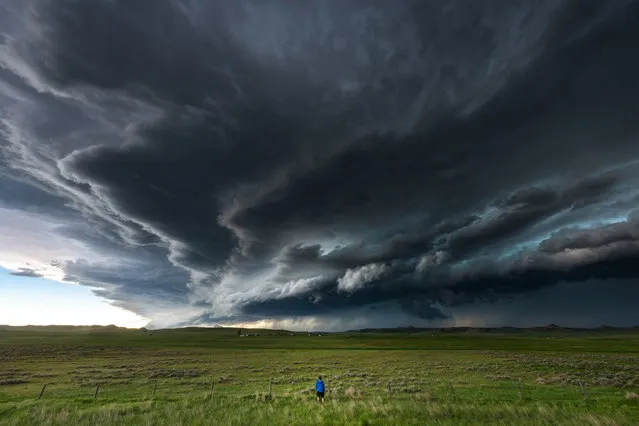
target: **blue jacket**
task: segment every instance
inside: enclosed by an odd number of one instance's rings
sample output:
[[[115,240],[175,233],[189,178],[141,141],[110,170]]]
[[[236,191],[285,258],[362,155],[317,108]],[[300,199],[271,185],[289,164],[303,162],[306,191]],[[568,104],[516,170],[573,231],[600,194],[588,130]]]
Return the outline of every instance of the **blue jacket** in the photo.
[[[321,380],[317,380],[316,383],[315,387],[317,392],[324,392],[325,386],[324,387],[324,382]]]

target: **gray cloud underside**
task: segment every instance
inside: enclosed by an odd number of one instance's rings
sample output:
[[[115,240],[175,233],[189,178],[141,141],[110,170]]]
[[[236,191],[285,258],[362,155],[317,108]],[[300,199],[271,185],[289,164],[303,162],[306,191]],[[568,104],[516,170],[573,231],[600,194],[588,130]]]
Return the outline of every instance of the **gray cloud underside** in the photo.
[[[390,326],[409,321],[448,321],[457,314],[522,295],[551,294],[554,286],[589,282],[590,293],[604,295],[616,290],[607,282],[637,282],[639,253],[639,58],[634,53],[639,38],[638,1],[496,1],[300,2],[114,1],[2,1],[0,25],[7,29],[0,40],[0,206],[37,215],[58,224],[57,232],[99,254],[91,259],[50,259],[68,280],[92,286],[99,295],[164,325],[314,317],[369,318],[375,325],[385,318]],[[574,285],[575,302],[591,298]]]
[[[26,277],[37,278],[42,276],[38,272],[33,269],[27,268],[20,268],[16,271],[12,271],[8,273],[11,275],[21,277]]]

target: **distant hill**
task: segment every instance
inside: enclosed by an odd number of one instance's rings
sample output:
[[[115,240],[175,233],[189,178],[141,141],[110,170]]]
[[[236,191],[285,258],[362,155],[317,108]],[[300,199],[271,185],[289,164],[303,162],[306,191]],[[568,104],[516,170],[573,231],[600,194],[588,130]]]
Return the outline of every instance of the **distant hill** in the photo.
[[[70,332],[73,331],[114,331],[137,330],[123,327],[119,327],[115,325],[109,325],[105,326],[99,325],[83,325],[79,326],[75,325],[36,325],[18,326],[0,325],[0,330],[30,331]]]
[[[465,333],[522,333],[534,331],[549,332],[639,332],[639,325],[630,327],[620,327],[605,325],[594,328],[586,328],[564,327],[554,324],[527,328],[507,327],[416,327],[412,326],[389,328],[374,328],[354,329],[341,332],[310,331],[294,331],[279,329],[236,328],[219,326],[211,327],[187,327],[168,329],[126,328],[113,325],[103,326],[99,325],[83,326],[62,325],[32,326],[18,326],[0,325],[0,331],[28,331],[51,332],[101,332],[148,331],[154,333],[170,333],[180,330],[198,333],[218,333],[248,337],[253,336],[274,336],[309,335],[316,336],[332,334],[357,333],[397,333],[414,334],[419,333],[423,334],[444,333],[458,334]]]
[[[423,328],[410,326],[406,327],[386,328],[372,328],[349,330],[348,333],[520,333],[532,331],[557,332],[585,332],[608,331],[628,331],[635,332],[639,331],[639,326],[627,327],[623,327],[601,326],[597,328],[584,328],[564,327],[554,324],[550,324],[545,326],[532,327],[528,328],[508,327],[454,327],[432,328]]]

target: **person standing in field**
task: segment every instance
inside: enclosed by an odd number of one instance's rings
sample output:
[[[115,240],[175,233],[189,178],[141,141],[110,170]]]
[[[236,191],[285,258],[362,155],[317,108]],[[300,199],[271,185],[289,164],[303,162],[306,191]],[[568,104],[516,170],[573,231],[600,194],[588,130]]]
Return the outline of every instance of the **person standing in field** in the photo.
[[[317,379],[315,387],[318,402],[321,402],[321,404],[324,404],[325,386],[324,382],[322,379],[321,375]]]

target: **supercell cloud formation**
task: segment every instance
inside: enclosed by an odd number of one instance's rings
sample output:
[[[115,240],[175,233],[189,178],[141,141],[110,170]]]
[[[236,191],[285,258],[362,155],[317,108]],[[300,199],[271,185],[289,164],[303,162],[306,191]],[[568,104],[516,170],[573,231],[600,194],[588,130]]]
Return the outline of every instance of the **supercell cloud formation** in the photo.
[[[541,0],[432,1],[340,0],[331,1],[85,0],[0,0],[0,264],[19,276],[44,277],[90,286],[97,295],[143,316],[159,327],[193,324],[238,324],[335,329],[375,326],[460,324],[529,325],[549,320],[589,326],[605,323],[628,324],[639,322],[633,306],[639,295],[639,106],[639,1]]]

